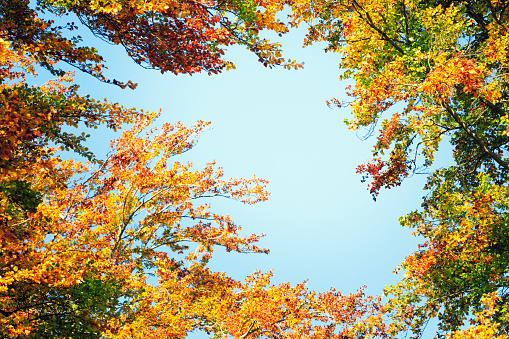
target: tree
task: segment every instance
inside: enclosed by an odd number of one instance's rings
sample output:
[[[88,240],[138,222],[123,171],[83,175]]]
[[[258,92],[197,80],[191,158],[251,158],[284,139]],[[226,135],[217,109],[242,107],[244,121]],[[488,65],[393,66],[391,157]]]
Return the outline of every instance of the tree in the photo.
[[[361,290],[346,297],[334,290],[323,293],[308,292],[304,284],[272,286],[269,274],[256,272],[241,282],[206,268],[215,247],[222,246],[228,251],[264,253],[269,251],[255,246],[260,236],[240,236],[240,228],[229,216],[213,213],[208,203],[198,204],[202,198],[227,197],[251,204],[266,200],[265,180],[256,178],[223,180],[221,168],[216,168],[213,162],[198,170],[171,159],[193,148],[197,137],[208,123],[200,121],[193,127],[165,124],[159,135],[153,130],[141,136],[158,114],[123,108],[119,104],[98,101],[78,93],[78,87],[72,84],[72,73],[64,73],[60,67],[64,62],[104,82],[134,88],[135,84],[105,78],[103,59],[94,47],[79,47],[82,38],[71,35],[79,28],[72,23],[59,24],[40,16],[48,11],[60,17],[73,14],[96,35],[112,43],[122,45],[133,59],[142,66],[175,73],[218,72],[233,65],[223,60],[223,47],[236,43],[248,46],[266,66],[301,67],[296,63],[282,59],[278,45],[258,37],[259,30],[268,29],[281,34],[288,30],[275,16],[286,3],[266,1],[38,1],[34,9],[28,1],[15,0],[0,3],[0,143],[0,336],[8,338],[180,338],[198,328],[216,337],[257,338],[357,338],[373,335],[385,336],[380,298],[366,297]],[[106,160],[97,159],[84,145],[86,133],[77,136],[64,131],[64,127],[80,124],[90,129],[102,125],[116,130],[129,122],[134,125],[112,144],[112,151]],[[29,86],[25,78],[35,74],[35,65],[44,67],[58,78],[41,86]],[[90,161],[62,161],[56,153],[60,150],[71,150]]]
[[[454,165],[434,171],[429,177],[422,210],[413,212],[401,219],[402,226],[415,228],[415,234],[427,238],[423,245],[401,264],[406,274],[401,282],[386,289],[386,293],[391,299],[388,308],[395,316],[394,330],[408,328],[419,338],[429,318],[438,317],[440,333],[448,337],[473,336],[504,337],[508,335],[508,283],[509,261],[507,256],[508,146],[509,89],[508,85],[509,47],[508,13],[509,5],[506,1],[469,1],[357,0],[319,1],[295,0],[293,6],[294,25],[305,21],[311,25],[305,43],[327,41],[327,51],[339,52],[342,56],[343,77],[355,80],[355,88],[347,88],[353,102],[329,101],[330,106],[351,106],[353,119],[346,121],[351,129],[367,128],[370,136],[379,125],[372,161],[357,168],[365,180],[370,179],[369,190],[375,199],[381,189],[397,186],[412,173],[424,173],[431,167],[440,143],[449,142],[454,146],[453,155]],[[471,318],[472,313],[478,314],[479,323],[473,321],[470,330],[460,330]]]
[[[27,0],[17,0],[0,3],[0,63],[4,106],[2,151],[1,158],[4,162],[10,159],[13,148],[18,147],[41,136],[43,140],[50,141],[74,150],[90,159],[93,155],[82,146],[83,138],[60,132],[61,125],[75,126],[80,122],[85,122],[87,127],[95,127],[105,122],[109,128],[117,129],[122,123],[133,122],[137,113],[127,110],[116,104],[99,103],[92,99],[77,95],[78,86],[65,86],[72,78],[60,68],[63,62],[91,75],[102,81],[120,86],[134,88],[136,84],[107,79],[103,73],[105,66],[103,59],[95,48],[79,46],[82,41],[82,37],[73,33],[79,29],[73,22],[64,23],[66,16],[73,15],[97,36],[111,43],[123,46],[129,56],[140,65],[166,72],[193,74],[202,71],[216,73],[235,66],[223,59],[224,47],[233,44],[244,45],[256,54],[265,66],[272,67],[277,65],[299,68],[300,64],[283,58],[278,44],[259,37],[260,30],[272,30],[281,35],[288,30],[285,24],[275,17],[285,3],[266,1],[251,2],[235,1],[231,2],[181,1],[175,2],[141,1],[38,1],[34,9]],[[34,74],[34,64],[46,68],[60,79],[41,88],[34,86],[28,88],[25,83],[26,74]],[[54,15],[61,23],[42,17],[48,12]],[[36,146],[32,145],[29,154],[41,149],[43,145]],[[16,119],[12,119],[13,112],[19,115]]]
[[[206,266],[215,247],[222,246],[228,251],[264,253],[268,251],[255,245],[260,236],[239,237],[240,228],[230,217],[212,213],[209,204],[196,204],[200,199],[220,196],[236,199],[248,205],[267,200],[266,181],[259,179],[223,180],[221,167],[216,169],[212,161],[201,170],[192,170],[191,164],[170,163],[171,158],[192,148],[198,135],[209,123],[199,122],[193,127],[165,124],[160,134],[143,137],[139,136],[155,116],[151,116],[141,120],[112,144],[113,152],[95,171],[76,161],[54,161],[58,177],[53,180],[45,180],[47,169],[42,166],[32,181],[32,189],[42,193],[44,200],[35,211],[8,221],[1,235],[3,258],[0,291],[3,337],[53,338],[57,337],[166,338],[184,337],[193,329],[202,329],[217,336],[264,338],[286,335],[295,338],[308,337],[352,338],[370,333],[384,335],[385,328],[376,321],[382,316],[380,299],[364,296],[362,291],[345,297],[334,290],[322,294],[306,291],[305,284],[270,286],[270,274],[255,273],[242,283],[209,270]],[[154,276],[158,282],[149,281]]]
[[[60,67],[63,62],[91,75],[102,81],[124,87],[136,88],[136,84],[107,79],[103,73],[105,66],[104,60],[94,47],[79,46],[83,38],[73,33],[79,28],[72,22],[65,22],[65,16],[74,15],[97,36],[111,43],[122,45],[128,54],[140,65],[166,72],[193,74],[202,71],[216,73],[235,66],[223,59],[224,47],[233,44],[244,45],[256,54],[265,66],[283,65],[288,68],[302,66],[293,61],[283,59],[278,45],[258,36],[260,30],[272,30],[281,35],[287,31],[287,26],[275,17],[285,4],[277,2],[215,2],[180,1],[176,2],[142,1],[38,1],[35,8],[31,7],[28,0],[17,0],[0,3],[0,48],[1,90],[0,99],[2,103],[0,170],[11,180],[16,180],[14,173],[30,169],[35,159],[47,159],[46,148],[48,142],[60,145],[92,160],[94,155],[82,144],[87,135],[76,136],[62,131],[62,125],[77,126],[80,122],[90,129],[105,123],[108,128],[117,129],[124,123],[132,123],[144,113],[123,108],[119,105],[96,101],[87,96],[78,95],[78,85],[68,86],[73,74],[64,72]],[[42,66],[60,78],[41,87],[27,85],[25,79],[28,74],[35,75],[34,65]],[[43,17],[48,11],[61,23]],[[10,184],[1,188],[23,186]],[[12,196],[7,189],[5,194]]]
[[[283,65],[289,67],[301,67],[297,63],[283,59],[278,45],[258,36],[259,31],[267,29],[283,35],[288,30],[284,23],[277,19],[276,15],[284,6],[285,2],[267,1],[130,1],[55,1],[39,0],[36,8],[30,7],[29,2],[24,0],[16,0],[3,3],[0,7],[1,18],[0,23],[1,38],[10,42],[15,50],[25,53],[56,75],[63,75],[56,62],[61,61],[71,65],[104,81],[120,85],[134,87],[130,82],[124,84],[116,80],[108,80],[103,74],[104,63],[103,59],[95,48],[77,46],[83,40],[79,35],[73,36],[78,27],[72,22],[61,25],[39,16],[47,11],[59,17],[73,15],[97,36],[113,44],[122,45],[133,60],[144,67],[158,69],[162,72],[185,73],[191,74],[202,71],[216,73],[233,65],[223,59],[223,47],[233,44],[241,44],[253,51],[266,66]]]

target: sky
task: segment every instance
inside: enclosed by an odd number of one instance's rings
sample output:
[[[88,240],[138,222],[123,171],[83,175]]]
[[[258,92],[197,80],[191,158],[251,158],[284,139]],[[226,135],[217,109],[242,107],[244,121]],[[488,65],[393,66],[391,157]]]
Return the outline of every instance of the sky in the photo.
[[[76,82],[81,85],[80,93],[146,110],[163,110],[155,126],[167,121],[190,125],[199,120],[212,121],[211,128],[203,133],[197,145],[178,161],[192,161],[197,169],[213,159],[224,169],[225,177],[248,178],[254,175],[271,181],[267,189],[272,193],[268,201],[252,206],[228,199],[213,199],[212,210],[230,215],[242,227],[245,235],[266,233],[259,245],[270,248],[270,254],[233,254],[217,249],[210,264],[213,270],[226,272],[231,277],[242,280],[256,270],[273,270],[273,283],[289,282],[296,284],[308,279],[307,288],[321,292],[335,287],[344,294],[354,292],[363,285],[367,285],[366,293],[376,295],[383,293],[384,286],[395,283],[403,276],[392,273],[405,256],[415,251],[420,240],[412,236],[412,230],[401,228],[397,218],[420,207],[425,176],[415,175],[404,182],[402,186],[382,191],[375,203],[355,167],[370,159],[375,138],[362,141],[363,131],[351,132],[343,122],[349,115],[349,109],[329,109],[324,102],[329,99],[348,100],[344,90],[349,83],[340,81],[339,54],[324,53],[324,44],[301,48],[305,29],[298,29],[281,39],[285,57],[305,62],[304,69],[288,71],[281,68],[269,69],[258,63],[256,56],[238,46],[230,47],[226,53],[227,59],[235,63],[237,69],[217,75],[175,75],[144,69],[134,63],[120,47],[110,46],[81,31],[87,44],[95,46],[106,59],[108,77],[124,81],[131,80],[139,85],[134,91],[104,84],[89,76],[77,73]],[[98,157],[104,158],[108,150],[109,141],[120,134],[104,129],[90,132],[92,136],[88,144]],[[204,333],[195,333],[191,338],[207,338]]]

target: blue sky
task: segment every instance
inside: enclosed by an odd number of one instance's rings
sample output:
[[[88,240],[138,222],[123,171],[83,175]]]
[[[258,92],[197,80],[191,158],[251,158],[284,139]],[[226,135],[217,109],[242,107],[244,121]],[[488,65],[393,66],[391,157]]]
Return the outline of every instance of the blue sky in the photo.
[[[415,250],[418,240],[411,235],[412,231],[401,227],[397,218],[420,206],[425,177],[417,175],[409,179],[400,187],[383,191],[375,203],[354,168],[369,159],[374,139],[361,141],[356,133],[347,129],[343,121],[349,114],[348,109],[329,109],[324,102],[332,97],[347,100],[344,89],[349,83],[339,81],[339,54],[323,53],[323,45],[301,48],[304,31],[298,29],[282,39],[286,57],[306,62],[303,70],[265,69],[252,54],[240,47],[230,47],[226,57],[237,65],[237,69],[217,75],[198,74],[193,76],[166,74],[141,68],[132,62],[119,47],[109,46],[85,33],[85,42],[95,45],[106,58],[109,77],[140,83],[135,91],[104,84],[86,75],[77,74],[76,81],[81,87],[81,93],[118,102],[126,106],[154,110],[162,109],[162,114],[156,124],[181,121],[189,125],[198,120],[212,121],[212,127],[202,135],[197,146],[182,157],[199,167],[213,159],[224,168],[226,177],[250,177],[254,174],[269,181],[270,200],[252,207],[226,199],[213,200],[212,206],[217,211],[228,214],[243,227],[245,234],[266,233],[260,244],[271,249],[270,255],[240,255],[216,251],[210,267],[240,280],[257,269],[274,271],[274,284],[288,281],[295,284],[307,279],[309,289],[324,291],[334,286],[344,293],[353,292],[363,285],[368,285],[367,293],[380,294],[384,286],[399,281],[392,271],[408,254]],[[107,153],[109,142],[117,134],[101,129],[93,132],[88,146],[101,158]]]

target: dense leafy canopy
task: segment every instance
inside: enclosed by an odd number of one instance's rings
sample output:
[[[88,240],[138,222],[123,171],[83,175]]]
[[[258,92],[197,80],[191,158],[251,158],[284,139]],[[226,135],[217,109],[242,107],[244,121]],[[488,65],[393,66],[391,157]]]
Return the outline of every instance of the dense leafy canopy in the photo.
[[[409,329],[417,339],[431,317],[439,319],[439,335],[451,338],[506,338],[509,334],[509,188],[508,184],[509,160],[509,1],[348,0],[230,1],[101,1],[39,1],[32,6],[28,1],[17,0],[0,2],[0,336],[16,338],[180,338],[198,328],[216,337],[255,338],[335,338],[394,337]],[[226,197],[250,204],[266,200],[265,179],[223,179],[221,168],[212,163],[199,170],[173,159],[191,148],[208,123],[199,121],[194,127],[165,123],[158,135],[154,129],[142,136],[157,115],[80,95],[70,73],[61,71],[64,62],[104,82],[134,88],[136,84],[106,78],[104,60],[95,48],[83,45],[75,19],[104,41],[123,46],[132,60],[144,67],[175,73],[217,72],[234,66],[224,59],[224,48],[233,44],[245,45],[267,66],[301,67],[281,56],[280,46],[257,35],[264,29],[283,34],[289,29],[277,16],[288,4],[292,10],[292,25],[306,22],[311,26],[304,44],[327,41],[327,51],[340,52],[343,77],[354,79],[355,85],[347,90],[352,102],[329,101],[331,106],[351,106],[353,118],[347,122],[351,129],[367,128],[368,135],[376,134],[372,161],[357,167],[375,199],[382,188],[398,186],[411,174],[432,168],[440,143],[452,143],[454,165],[434,170],[429,176],[422,208],[403,217],[400,222],[426,241],[400,265],[405,277],[397,284],[386,288],[387,306],[360,291],[345,297],[335,290],[320,294],[308,291],[303,284],[272,286],[269,273],[256,272],[241,282],[208,269],[207,264],[217,245],[229,251],[264,253],[268,250],[255,246],[260,236],[242,236],[240,227],[227,215],[216,214],[205,198]],[[65,132],[65,126],[105,127],[117,129],[128,123],[133,126],[114,142],[108,159],[100,161],[84,145],[87,136]],[[40,86],[29,86],[25,78],[35,75],[35,65],[48,69],[57,79]],[[58,149],[72,150],[91,162],[63,161],[56,156]]]
[[[403,280],[395,286],[387,287],[386,292],[390,299],[388,309],[395,315],[394,331],[406,326],[419,338],[430,318],[439,317],[440,334],[456,338],[488,338],[509,336],[509,280],[508,234],[509,108],[509,3],[505,1],[348,0],[320,1],[296,0],[293,5],[295,23],[308,22],[310,27],[306,42],[327,41],[327,51],[339,52],[342,56],[340,67],[344,69],[343,78],[353,78],[355,86],[348,90],[353,102],[330,101],[330,105],[350,105],[354,119],[347,121],[351,129],[368,128],[368,134],[374,134],[378,125],[372,161],[357,168],[365,180],[370,179],[369,189],[375,199],[381,189],[400,185],[404,178],[415,172],[425,172],[433,163],[441,141],[453,144],[454,165],[434,171],[429,177],[422,210],[413,212],[401,219],[402,226],[415,228],[415,233],[426,240],[414,254],[407,257],[400,267],[406,271]],[[477,313],[477,320],[470,316]]]

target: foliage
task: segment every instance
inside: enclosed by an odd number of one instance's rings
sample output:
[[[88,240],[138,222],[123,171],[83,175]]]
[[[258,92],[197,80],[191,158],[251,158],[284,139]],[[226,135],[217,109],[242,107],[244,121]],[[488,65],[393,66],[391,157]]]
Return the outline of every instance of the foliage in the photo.
[[[77,93],[78,86],[68,84],[72,82],[72,72],[40,86],[28,86],[25,81],[26,76],[30,74],[34,75],[33,60],[12,49],[7,41],[0,41],[0,70],[3,77],[0,86],[0,154],[0,180],[17,180],[18,176],[26,174],[32,171],[32,163],[49,160],[51,152],[48,147],[56,144],[68,150],[70,149],[92,161],[94,155],[82,144],[86,137],[85,132],[78,136],[61,130],[65,126],[78,127],[79,122],[88,128],[96,128],[101,124],[106,124],[108,128],[116,130],[122,124],[134,121],[144,114],[130,109],[125,109],[119,105],[96,101],[88,96],[82,96]]]
[[[81,46],[81,37],[74,34],[78,27],[71,22],[60,25],[45,17],[48,12],[61,21],[68,15],[75,16],[98,37],[124,47],[127,54],[142,66],[172,73],[218,72],[234,66],[223,59],[224,47],[234,44],[246,45],[265,66],[301,67],[297,63],[283,59],[278,45],[258,36],[260,30],[271,30],[283,35],[288,29],[276,16],[287,3],[279,1],[79,1],[38,1],[35,8],[26,0],[0,2],[0,338],[180,338],[199,328],[215,337],[256,338],[356,338],[387,335],[380,298],[366,297],[361,290],[350,295],[343,295],[333,289],[324,293],[309,292],[304,285],[270,285],[271,273],[256,272],[240,282],[208,269],[207,265],[215,247],[222,246],[226,251],[268,253],[267,249],[256,247],[260,235],[240,236],[241,228],[228,216],[211,212],[210,198],[225,197],[251,204],[267,200],[266,181],[258,178],[224,180],[221,168],[211,162],[202,169],[193,170],[192,164],[182,164],[172,158],[191,149],[207,123],[200,121],[192,127],[166,123],[158,135],[153,129],[142,136],[157,114],[124,108],[118,104],[98,101],[80,94],[71,72],[64,73],[60,67],[64,62],[104,82],[134,89],[135,83],[106,79],[103,59],[94,47]],[[95,128],[102,125],[115,130],[132,123],[132,128],[111,144],[112,151],[106,160],[100,161],[85,147],[86,133],[75,135],[66,131],[67,127]],[[39,86],[29,86],[26,78],[35,74],[36,65],[45,68],[58,78]],[[56,155],[59,150],[73,151],[90,162],[63,161]]]
[[[46,11],[61,17],[73,15],[99,38],[114,44],[123,46],[130,57],[138,64],[165,72],[193,74],[204,70],[210,74],[234,66],[223,59],[224,47],[234,44],[244,45],[256,54],[265,66],[281,65],[298,68],[299,64],[282,58],[279,45],[257,36],[260,30],[272,30],[279,34],[286,33],[288,29],[276,16],[286,3],[271,0],[251,2],[239,1],[196,1],[192,0],[180,1],[96,1],[38,0],[36,9],[31,7],[28,0],[3,1],[0,7],[0,38],[10,42],[15,50],[24,53],[56,75],[64,75],[56,63],[62,61],[96,77],[103,81],[121,86],[136,87],[133,83],[107,79],[103,73],[105,66],[102,57],[94,47],[79,46],[82,41],[82,37],[73,33],[79,29],[73,22],[58,25],[52,20],[43,18]]]
[[[329,101],[332,106],[350,106],[353,118],[347,122],[351,129],[367,128],[370,136],[379,125],[371,162],[359,166],[357,170],[365,180],[370,179],[369,190],[375,199],[381,189],[397,186],[412,173],[425,171],[432,165],[441,142],[450,142],[453,146],[454,165],[434,172],[430,175],[426,188],[430,193],[425,197],[422,210],[413,212],[401,219],[402,226],[415,228],[415,234],[424,237],[426,241],[417,252],[407,257],[400,267],[406,271],[400,284],[386,288],[391,300],[388,309],[395,315],[394,331],[409,327],[418,338],[430,318],[438,317],[441,333],[448,336],[505,337],[509,335],[508,318],[508,280],[509,263],[507,255],[508,182],[509,92],[508,82],[509,52],[509,2],[483,0],[475,1],[351,0],[324,1],[294,0],[293,7],[294,25],[305,21],[311,25],[305,43],[324,41],[328,43],[327,51],[339,52],[342,56],[340,67],[344,69],[343,78],[353,78],[355,87],[347,89],[352,102]],[[478,325],[463,331],[473,312],[483,319]]]
[[[146,137],[139,136],[155,116],[148,116],[112,144],[113,152],[96,170],[75,161],[55,161],[59,177],[53,181],[41,179],[46,173],[36,174],[34,189],[44,192],[44,201],[35,212],[27,212],[26,217],[5,221],[1,236],[3,254],[1,266],[0,297],[3,337],[55,338],[60,337],[86,338],[96,336],[115,338],[179,338],[196,329],[202,329],[218,337],[266,338],[283,335],[290,337],[333,338],[356,337],[370,333],[383,335],[385,328],[377,322],[382,315],[380,300],[364,296],[362,291],[345,297],[334,290],[320,294],[308,291],[303,284],[292,287],[288,284],[270,286],[270,274],[254,273],[243,283],[211,271],[206,266],[216,246],[223,246],[227,251],[265,253],[269,251],[255,246],[260,236],[239,237],[240,228],[230,217],[211,212],[209,203],[197,204],[200,199],[222,196],[253,204],[267,199],[266,181],[257,178],[222,180],[222,170],[209,163],[201,170],[192,170],[191,164],[181,164],[170,159],[192,148],[198,135],[209,123],[199,122],[193,127],[165,123],[160,134],[154,135],[152,129]]]

